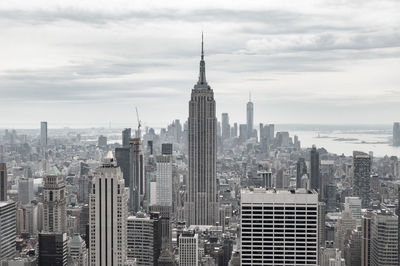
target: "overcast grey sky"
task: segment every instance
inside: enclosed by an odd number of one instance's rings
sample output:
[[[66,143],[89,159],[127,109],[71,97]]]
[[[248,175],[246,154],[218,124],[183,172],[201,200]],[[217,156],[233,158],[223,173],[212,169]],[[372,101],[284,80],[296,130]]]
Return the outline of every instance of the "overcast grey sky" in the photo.
[[[391,123],[400,118],[400,1],[375,0],[253,1],[134,1],[130,0],[108,1],[77,1],[32,0],[28,1],[0,1],[0,127],[37,127],[40,120],[47,120],[50,126],[105,126],[111,121],[114,126],[136,126],[134,107],[138,106],[141,118],[146,126],[163,126],[176,118],[186,120],[191,89],[197,80],[200,51],[201,30],[205,35],[206,70],[208,82],[214,90],[219,119],[221,112],[229,112],[232,121],[245,122],[245,106],[250,90],[255,106],[255,121],[267,123],[322,123],[326,124],[355,123]]]

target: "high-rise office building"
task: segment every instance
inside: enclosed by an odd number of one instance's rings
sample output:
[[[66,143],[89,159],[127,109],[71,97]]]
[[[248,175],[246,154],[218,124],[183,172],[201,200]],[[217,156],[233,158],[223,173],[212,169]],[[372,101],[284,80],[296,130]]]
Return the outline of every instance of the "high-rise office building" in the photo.
[[[345,246],[344,251],[344,255],[346,263],[346,265],[357,266],[361,266],[361,250],[362,232],[359,230],[355,229],[351,231],[348,242]]]
[[[253,133],[254,117],[254,106],[252,100],[251,102],[251,97],[249,97],[249,102],[247,103],[246,110],[247,114],[246,118],[247,124],[247,138],[249,138],[253,137]]]
[[[358,151],[353,151],[353,169],[354,173],[353,182],[353,195],[361,198],[361,203],[363,208],[367,208],[370,203],[370,187],[371,165],[371,157],[366,153]]]
[[[129,211],[136,213],[140,209],[140,205],[144,195],[145,190],[144,185],[145,187],[144,172],[144,165],[143,154],[141,148],[141,138],[132,138],[130,141],[131,148],[130,149],[130,161],[131,159],[130,173],[131,179],[129,183],[129,189],[130,193],[129,198]]]
[[[310,153],[310,184],[311,189],[315,189],[316,190],[320,193],[320,164],[319,153],[317,150],[315,145],[313,145],[311,150]]]
[[[400,146],[400,124],[399,122],[395,122],[393,125],[393,146]]]
[[[171,143],[163,143],[162,146],[161,151],[162,155],[172,155],[173,153],[173,144]]]
[[[172,157],[169,155],[160,155],[156,157],[156,169],[157,167],[156,174],[156,205],[163,206],[172,206],[172,193],[173,195],[172,186]]]
[[[18,199],[21,203],[25,205],[30,203],[33,199],[34,195],[33,186],[33,179],[31,178],[20,178],[18,182]]]
[[[236,123],[234,123],[233,127],[231,129],[231,136],[232,138],[236,138],[238,135],[238,124]]]
[[[16,203],[12,201],[0,201],[0,259],[10,259],[15,257],[16,253],[16,240],[15,242],[16,236]]]
[[[229,122],[229,117],[228,113],[222,113],[222,138],[225,139],[229,139],[231,134],[231,130]]]
[[[216,172],[216,106],[213,91],[206,80],[204,54],[203,51],[203,40],[202,45],[199,80],[192,90],[191,97],[189,104],[189,116],[188,120],[189,132],[189,152],[188,150],[189,171],[186,195],[184,207],[186,221],[188,225],[214,225],[218,219],[218,210]]]
[[[125,188],[122,173],[119,168],[114,163],[112,152],[110,150],[105,161],[96,171],[91,184],[89,198],[89,241],[90,245],[89,252],[89,259],[90,265],[114,265],[123,266],[126,259],[126,225],[128,213],[127,207],[128,199],[128,192]]]
[[[122,132],[122,146],[125,147],[129,147],[129,142],[131,138],[131,128],[125,128]]]
[[[362,216],[361,225],[362,236],[361,243],[361,266],[370,266],[371,241],[371,224],[372,212],[368,211]]]
[[[161,245],[160,226],[160,222],[158,213],[151,213],[149,217],[143,213],[139,212],[134,216],[129,216],[127,219],[127,255],[128,259],[137,259],[137,265],[144,266],[152,266],[156,265],[160,254]]]
[[[53,170],[44,178],[43,197],[43,230],[46,232],[55,232],[64,233],[67,231],[66,224],[66,194],[65,183],[63,178],[60,174],[57,169],[53,168]]]
[[[47,147],[48,141],[48,135],[47,122],[41,122],[40,140],[40,145],[43,147]]]
[[[346,243],[348,242],[351,231],[357,228],[357,224],[350,211],[343,211],[337,221],[335,228],[335,247],[343,251]]]
[[[252,190],[246,189],[242,189],[241,194],[241,230],[240,234],[241,246],[241,266],[252,265],[318,265],[318,196],[316,192],[303,189],[293,190],[281,190],[273,189],[269,190],[256,188]]]
[[[350,211],[353,217],[353,218],[359,221],[361,220],[361,199],[358,197],[345,197],[345,201],[344,206],[345,211]]]
[[[307,168],[306,163],[304,158],[299,158],[296,165],[296,186],[297,188],[301,188],[301,178],[305,175],[307,174]]]
[[[87,251],[85,242],[80,235],[81,234],[74,234],[68,245],[69,249],[69,256],[70,256],[73,263],[80,266],[87,266],[88,262]]]
[[[116,162],[123,174],[124,181],[125,183],[125,187],[130,187],[131,173],[131,160],[130,156],[131,152],[131,147],[117,147],[119,148],[115,148],[115,154]]]
[[[239,140],[242,142],[246,141],[248,138],[248,134],[247,125],[245,124],[240,124],[239,127]]]
[[[38,239],[39,244],[38,265],[66,266],[68,261],[68,238],[66,233],[52,233],[46,232],[48,233],[40,233]]]
[[[398,265],[398,225],[398,216],[387,210],[382,210],[380,211],[373,212],[371,219],[371,251],[370,258],[371,266],[387,266]]]
[[[198,234],[195,233],[191,231],[184,231],[179,237],[179,266],[198,266],[199,264],[199,239]]]
[[[108,149],[107,148],[107,137],[102,135],[101,134],[98,138],[98,147],[104,150]]]
[[[7,201],[7,188],[8,184],[7,171],[6,163],[0,163],[0,201]]]

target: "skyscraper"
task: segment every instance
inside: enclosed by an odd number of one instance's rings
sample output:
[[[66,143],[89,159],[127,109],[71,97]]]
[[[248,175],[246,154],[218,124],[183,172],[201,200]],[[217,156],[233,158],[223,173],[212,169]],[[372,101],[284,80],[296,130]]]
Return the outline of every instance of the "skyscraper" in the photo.
[[[127,255],[128,259],[132,259],[136,258],[137,262],[137,265],[150,266],[157,265],[158,258],[160,254],[161,243],[160,226],[160,222],[158,213],[153,213],[148,216],[143,213],[139,212],[134,216],[129,216],[127,219]]]
[[[230,132],[229,117],[228,113],[222,113],[222,137],[223,139],[227,139],[230,138],[231,132]]]
[[[38,238],[39,244],[38,265],[46,265],[63,266],[67,266],[68,252],[68,239],[66,233],[50,233],[40,233]]]
[[[251,102],[251,97],[249,94],[249,101],[247,104],[247,138],[251,138],[253,136],[253,132],[254,116],[254,106],[252,100]]]
[[[41,127],[40,140],[40,144],[42,147],[46,147],[47,145],[47,140],[48,142],[47,137],[48,136],[47,129],[47,122],[41,122]]]
[[[33,199],[34,194],[33,189],[33,179],[31,178],[20,178],[18,182],[18,199],[21,203],[25,205],[30,203]]]
[[[400,146],[400,124],[399,122],[395,122],[393,126],[393,146]]]
[[[306,163],[304,158],[299,158],[296,165],[296,171],[297,169],[296,176],[296,186],[297,188],[301,188],[301,179],[303,175],[307,174],[307,168]]]
[[[371,266],[387,266],[398,265],[398,234],[397,230],[398,222],[398,216],[387,210],[383,210],[372,213],[371,221],[371,249],[370,258]]]
[[[131,137],[131,128],[125,128],[122,132],[122,146],[125,147],[129,147],[129,141]]]
[[[156,157],[156,169],[157,167],[156,174],[156,204],[160,206],[172,206],[172,159],[170,155],[160,155]]]
[[[0,259],[10,259],[15,257],[16,253],[16,240],[15,242],[16,234],[16,203],[11,201],[1,201],[0,204]]]
[[[128,193],[125,188],[122,173],[119,168],[114,163],[112,152],[110,150],[105,161],[96,171],[90,188],[89,203],[89,236],[90,240],[89,259],[90,265],[116,265],[120,266],[124,265],[126,258],[126,230]]]
[[[44,178],[43,199],[43,230],[46,232],[57,232],[66,233],[66,212],[65,183],[63,179],[58,170],[54,167],[49,175]]]
[[[199,264],[199,240],[198,235],[191,231],[184,231],[179,237],[179,266],[198,266]]]
[[[0,163],[0,201],[7,201],[7,183],[8,185],[7,172],[6,163]]]
[[[319,153],[317,150],[315,145],[313,145],[311,150],[310,153],[310,179],[311,189],[314,189],[320,192],[320,166]]]
[[[357,151],[353,151],[353,169],[354,173],[353,182],[353,192],[354,196],[360,197],[361,199],[362,208],[367,208],[370,203],[370,186],[371,164],[371,159],[369,155],[363,152]]]
[[[189,172],[185,203],[184,206],[187,224],[204,225],[214,225],[218,219],[218,210],[216,180],[216,106],[213,91],[206,81],[203,41],[202,42],[199,79],[191,93],[191,99],[189,103],[189,116],[188,121],[189,133],[189,150],[188,154],[189,166]]]
[[[130,141],[131,148],[130,151],[130,158],[131,162],[130,169],[130,175],[131,179],[129,182],[129,189],[130,193],[129,198],[129,211],[135,212],[139,211],[141,201],[144,194],[144,165],[143,154],[141,148],[141,141],[140,137],[136,138],[132,138]]]
[[[316,192],[303,189],[293,190],[281,190],[275,189],[267,190],[264,188],[256,188],[252,190],[246,189],[242,189],[241,194],[241,213],[240,217],[241,225],[240,239],[241,243],[241,266],[260,265],[318,265],[318,196]]]

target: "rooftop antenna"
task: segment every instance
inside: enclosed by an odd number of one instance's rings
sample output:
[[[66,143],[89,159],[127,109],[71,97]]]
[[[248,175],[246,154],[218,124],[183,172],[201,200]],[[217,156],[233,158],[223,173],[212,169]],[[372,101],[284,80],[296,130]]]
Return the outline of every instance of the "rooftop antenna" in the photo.
[[[136,112],[138,125],[138,131],[137,129],[138,138],[142,137],[141,136],[140,127],[141,129],[141,120],[139,118],[138,109],[139,108],[135,107],[136,108]]]

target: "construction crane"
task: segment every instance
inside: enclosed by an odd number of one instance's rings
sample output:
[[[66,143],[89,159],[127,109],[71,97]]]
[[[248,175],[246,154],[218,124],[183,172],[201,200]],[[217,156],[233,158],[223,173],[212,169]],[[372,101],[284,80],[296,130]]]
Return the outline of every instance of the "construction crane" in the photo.
[[[138,133],[138,138],[141,138],[141,134],[140,130],[141,126],[141,120],[139,118],[138,109],[136,106],[136,111],[138,126],[137,135]]]

